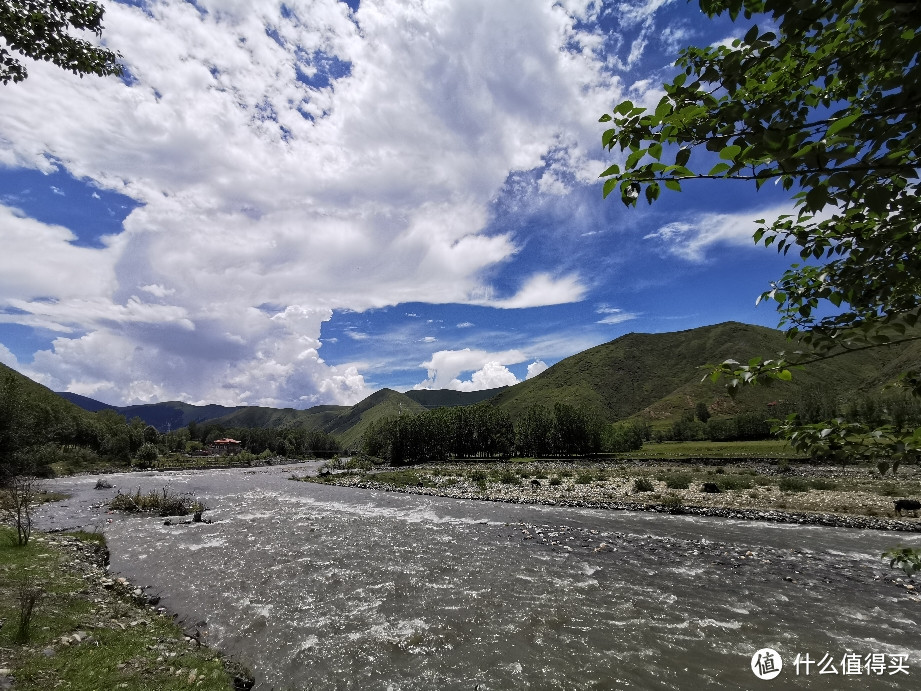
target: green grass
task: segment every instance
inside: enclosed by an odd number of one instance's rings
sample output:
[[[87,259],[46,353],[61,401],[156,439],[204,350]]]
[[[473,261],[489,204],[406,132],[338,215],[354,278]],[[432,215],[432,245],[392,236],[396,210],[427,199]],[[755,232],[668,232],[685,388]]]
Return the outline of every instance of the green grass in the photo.
[[[641,450],[617,454],[621,457],[675,460],[685,458],[695,458],[756,459],[802,458],[802,456],[794,452],[785,442],[777,440],[763,440],[761,441],[729,442],[710,442],[706,441],[690,442],[679,442],[645,443]]]
[[[26,547],[15,546],[12,530],[0,526],[0,618],[5,624],[0,630],[0,647],[3,653],[3,665],[11,667],[17,691],[45,691],[51,688],[65,688],[77,691],[120,688],[170,691],[191,688],[225,691],[233,686],[220,656],[206,647],[198,648],[185,641],[182,631],[170,618],[134,604],[115,591],[97,587],[94,593],[80,573],[68,565],[71,556],[48,543],[37,532]],[[34,589],[41,593],[33,612],[26,641],[18,640],[20,591]],[[71,636],[82,631],[84,640],[73,644]],[[98,542],[102,536],[85,535]],[[63,643],[67,637],[72,644]]]

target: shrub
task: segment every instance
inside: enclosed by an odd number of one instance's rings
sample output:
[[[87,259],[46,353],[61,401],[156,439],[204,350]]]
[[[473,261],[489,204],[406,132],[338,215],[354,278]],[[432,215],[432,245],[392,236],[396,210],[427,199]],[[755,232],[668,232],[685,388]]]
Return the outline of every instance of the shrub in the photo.
[[[778,485],[779,489],[783,492],[803,492],[809,490],[809,482],[803,478],[795,477],[786,477],[781,479]]]
[[[582,473],[577,476],[575,483],[578,484],[589,484],[593,482],[594,478],[591,473]]]
[[[205,505],[199,501],[192,499],[191,495],[171,492],[168,487],[164,487],[160,492],[153,490],[146,494],[142,494],[139,487],[134,495],[126,494],[119,491],[109,504],[109,509],[134,513],[141,512],[148,512],[157,513],[161,516],[183,516],[191,513],[201,515],[206,509]]]
[[[144,443],[138,450],[135,457],[135,465],[140,468],[151,468],[159,456],[159,454],[156,446],[151,443]]]
[[[712,482],[704,482],[702,486],[702,491],[706,493],[721,493],[722,491],[720,487],[716,483]]]
[[[838,483],[825,479],[819,478],[811,481],[811,487],[816,490],[832,491],[838,488]]]
[[[555,476],[551,478],[550,477],[549,484],[551,486],[558,486],[562,484],[562,481],[560,477],[556,476]]]
[[[894,548],[886,552],[882,555],[882,559],[890,559],[890,568],[901,568],[907,576],[911,576],[915,573],[921,571],[921,550],[905,547]]]
[[[652,482],[647,478],[643,477],[639,477],[634,479],[633,488],[633,492],[652,492],[654,489]]]
[[[877,493],[882,496],[892,497],[895,496],[900,496],[902,493],[899,487],[892,484],[885,484],[877,490]]]
[[[345,468],[348,470],[360,470],[367,471],[373,469],[373,464],[369,457],[364,457],[356,456],[349,459],[345,464]]]
[[[753,483],[750,478],[737,475],[726,475],[718,481],[718,484],[722,490],[726,491],[733,490],[747,490],[753,488]]]
[[[668,476],[665,480],[666,487],[670,489],[688,489],[693,478],[689,474],[682,473]]]
[[[499,482],[503,484],[516,485],[520,485],[520,477],[513,472],[504,471],[499,474]]]
[[[890,465],[888,461],[879,461],[877,464],[877,468],[880,475],[884,476],[889,469]]]
[[[680,496],[673,493],[669,493],[664,496],[661,501],[664,508],[674,513],[681,513],[683,510],[683,502]]]
[[[488,476],[487,473],[481,470],[476,470],[469,473],[470,480],[474,482],[481,491],[485,491],[487,488],[487,480]]]

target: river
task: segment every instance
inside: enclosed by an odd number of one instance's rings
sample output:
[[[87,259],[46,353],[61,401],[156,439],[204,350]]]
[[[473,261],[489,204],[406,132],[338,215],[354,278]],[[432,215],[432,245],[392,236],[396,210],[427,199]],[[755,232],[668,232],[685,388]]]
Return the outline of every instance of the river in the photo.
[[[314,466],[109,475],[108,479],[123,491],[171,488],[205,501],[212,524],[164,525],[164,519],[108,514],[100,505],[118,490],[94,490],[95,476],[50,480],[50,488],[71,493],[71,499],[40,509],[38,528],[104,530],[111,553],[111,570],[154,593],[190,626],[199,625],[208,643],[247,664],[257,677],[256,689],[377,689],[395,691],[450,689],[914,689],[921,674],[921,602],[880,556],[885,549],[919,540],[902,534],[646,513],[520,505],[371,491],[290,481],[289,476]],[[752,671],[753,654],[766,647],[778,652],[784,668],[772,681],[758,679]]]

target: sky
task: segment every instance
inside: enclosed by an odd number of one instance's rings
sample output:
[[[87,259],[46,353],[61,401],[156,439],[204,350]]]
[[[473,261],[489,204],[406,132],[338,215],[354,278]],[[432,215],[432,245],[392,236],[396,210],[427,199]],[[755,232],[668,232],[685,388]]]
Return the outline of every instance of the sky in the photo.
[[[602,197],[600,172],[625,156],[602,149],[600,116],[625,99],[654,108],[681,47],[720,43],[743,35],[751,23],[707,18],[686,0],[286,0],[105,1],[103,42],[123,55],[124,77],[84,77],[27,59],[28,80],[0,87],[0,361],[57,391],[72,391],[116,406],[164,401],[305,408],[319,404],[353,404],[382,387],[475,390],[515,384],[576,353],[631,332],[675,332],[730,320],[776,327],[779,315],[756,299],[791,261],[753,243],[754,220],[790,211],[789,192],[738,181],[698,182],[635,209]]]

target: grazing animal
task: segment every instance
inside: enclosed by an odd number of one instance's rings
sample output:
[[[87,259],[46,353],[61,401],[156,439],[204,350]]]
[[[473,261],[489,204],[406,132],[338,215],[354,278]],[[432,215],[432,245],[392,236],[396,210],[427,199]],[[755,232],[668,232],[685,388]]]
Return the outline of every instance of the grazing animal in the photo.
[[[720,488],[716,483],[710,482],[705,482],[702,486],[702,490],[706,493],[721,493],[722,490]]]
[[[911,511],[916,518],[918,510],[921,509],[921,502],[913,499],[902,499],[894,501],[895,510],[901,518],[903,511]]]
[[[537,479],[532,479],[531,482],[532,487],[539,487],[541,486],[541,482]]]

